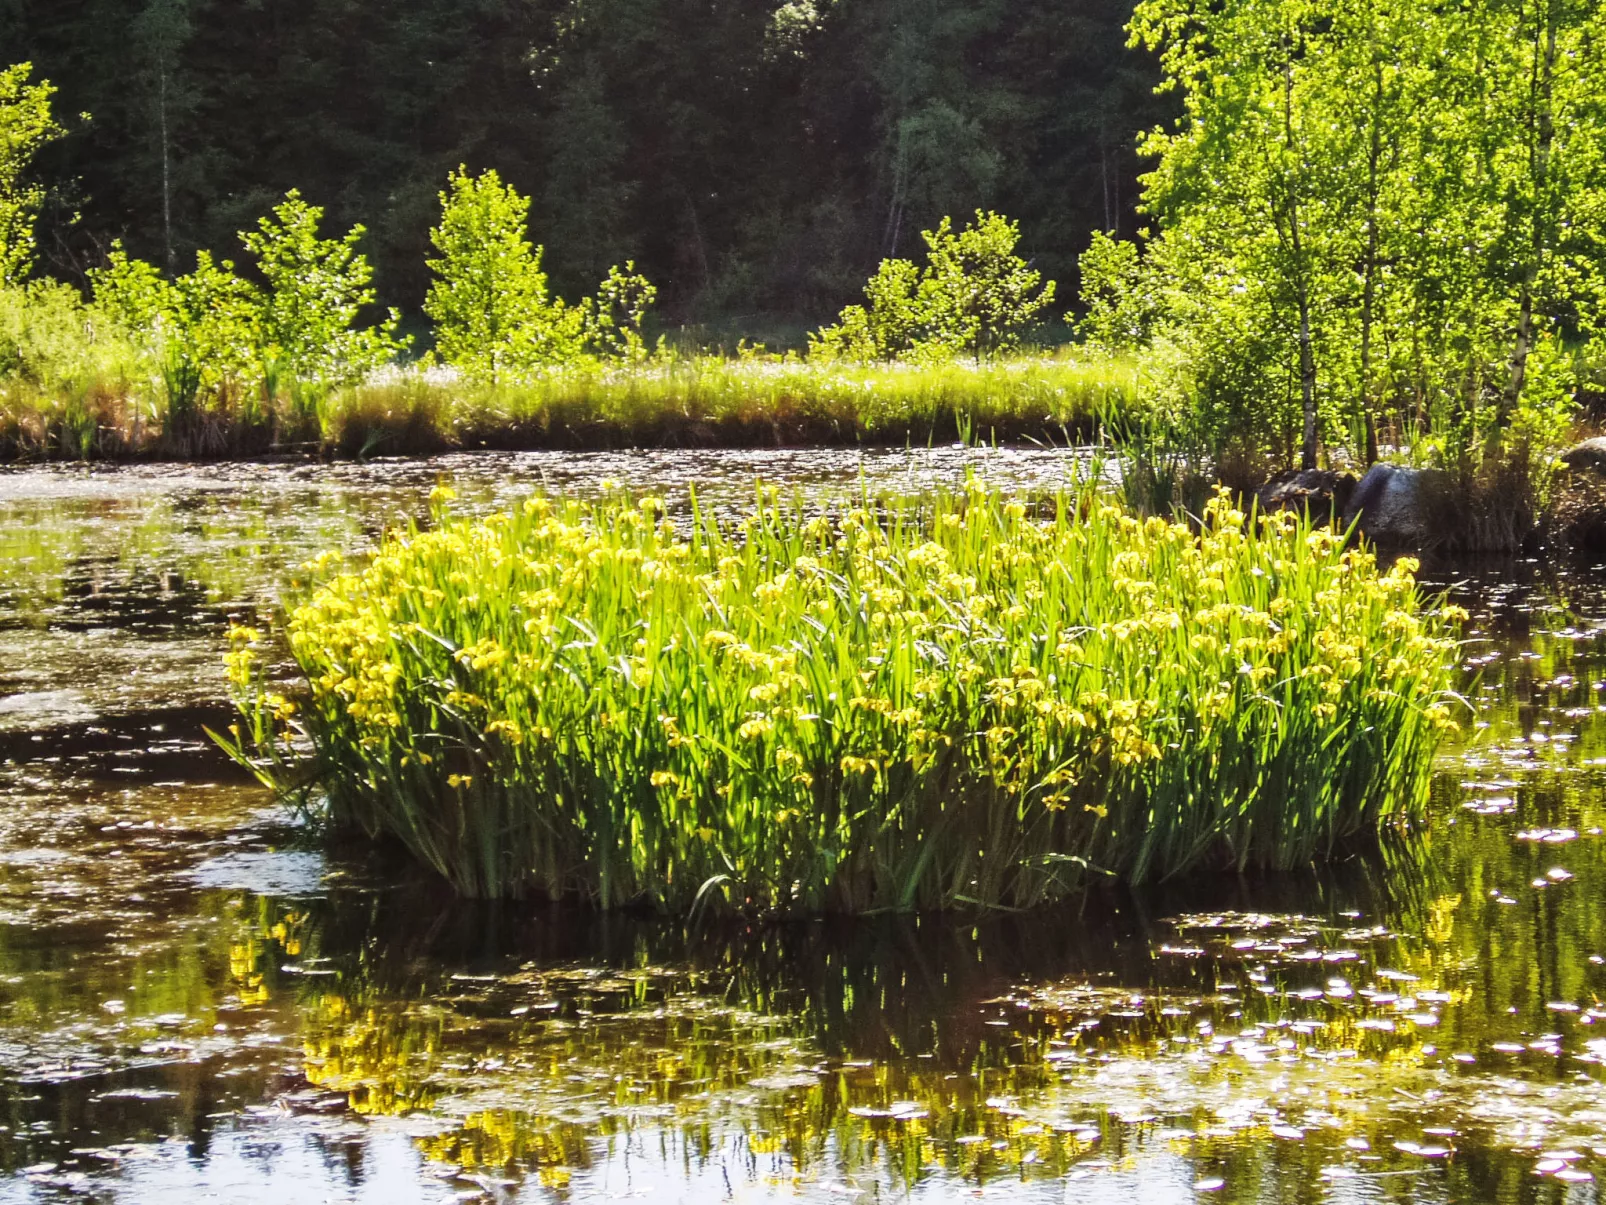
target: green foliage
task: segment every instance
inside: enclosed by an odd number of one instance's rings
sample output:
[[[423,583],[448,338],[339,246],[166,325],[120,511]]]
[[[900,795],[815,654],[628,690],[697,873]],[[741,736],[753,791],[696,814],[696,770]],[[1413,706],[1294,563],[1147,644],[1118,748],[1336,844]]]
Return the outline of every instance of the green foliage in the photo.
[[[359,226],[340,240],[322,239],[317,232],[322,213],[292,192],[255,230],[240,235],[268,287],[260,288],[239,276],[232,262],[199,251],[193,272],[171,279],[115,243],[105,267],[91,272],[97,308],[125,332],[163,393],[162,415],[170,435],[185,439],[201,410],[235,408],[233,416],[240,422],[272,425],[283,393],[290,395],[290,425],[302,425],[316,418],[320,401],[332,388],[357,382],[406,347],[395,335],[396,313],[377,327],[358,327],[359,314],[374,301],[370,267],[356,246],[363,232]]]
[[[209,252],[198,252],[195,270],[170,282],[152,265],[130,257],[120,245],[114,245],[106,267],[92,274],[96,306],[125,330],[161,380],[167,424],[177,433],[193,422],[202,394],[217,396],[262,373],[258,357],[262,304],[259,292],[236,274],[232,261],[215,262]]]
[[[845,307],[837,324],[811,337],[811,353],[822,358],[853,361],[890,360],[902,357],[929,361],[945,358],[943,350],[926,344],[924,310],[920,294],[921,273],[916,265],[904,259],[885,259],[865,286],[866,305]]]
[[[1095,231],[1090,245],[1079,261],[1084,315],[1078,325],[1078,332],[1087,343],[1107,353],[1129,353],[1150,345],[1163,311],[1156,282],[1144,262],[1135,243],[1113,238],[1104,232]]]
[[[922,233],[929,251],[928,264],[920,285],[931,341],[964,351],[978,359],[990,358],[1018,346],[1020,332],[1031,325],[1054,300],[1055,283],[1042,284],[1042,274],[1015,253],[1020,239],[1019,224],[995,213],[978,210],[971,225],[956,233],[946,216],[935,230]]]
[[[0,286],[0,390],[6,382],[23,384],[44,394],[75,392],[108,380],[116,380],[129,353],[127,348],[95,313],[84,306],[76,291],[52,281],[32,281],[25,285]]]
[[[1606,115],[1599,103],[1606,67],[1596,50],[1606,33],[1602,6],[1570,0],[1530,7],[1479,1],[1449,8],[1422,0],[1143,0],[1131,21],[1133,41],[1159,52],[1167,86],[1183,99],[1184,116],[1144,142],[1157,165],[1145,179],[1144,207],[1159,221],[1140,270],[1132,277],[1132,255],[1096,242],[1085,261],[1092,338],[1124,325],[1110,283],[1126,271],[1158,315],[1148,335],[1178,348],[1188,387],[1225,434],[1313,465],[1320,444],[1349,442],[1356,452],[1374,457],[1381,423],[1407,442],[1418,431],[1477,433],[1512,456],[1525,457],[1537,430],[1520,414],[1534,351],[1546,336],[1572,342],[1594,334],[1606,268]]]
[[[972,224],[956,234],[948,217],[922,235],[929,253],[923,270],[906,260],[886,259],[865,287],[867,305],[846,307],[835,326],[824,329],[810,339],[813,352],[821,357],[860,360],[905,358],[928,362],[966,353],[981,361],[1017,347],[1021,330],[1029,326],[1052,301],[1056,287],[1015,253],[1019,238],[1019,225],[997,214],[978,210]]]
[[[267,284],[257,316],[257,338],[266,380],[283,371],[297,381],[326,387],[356,380],[395,357],[406,345],[395,333],[400,317],[393,309],[381,325],[358,327],[359,315],[375,301],[370,264],[356,248],[365,231],[358,225],[340,239],[323,239],[318,233],[324,210],[307,204],[293,189],[271,215],[260,219],[256,231],[241,233],[242,244],[257,258],[257,267]]]
[[[650,354],[642,330],[645,317],[656,301],[658,291],[636,268],[634,261],[627,261],[623,266],[613,265],[599,287],[593,313],[592,344],[601,356],[639,363]]]
[[[572,364],[594,355],[640,361],[647,353],[640,326],[656,297],[656,289],[629,264],[612,267],[597,296],[572,306],[550,292],[542,267],[543,249],[526,238],[530,202],[490,170],[475,178],[459,167],[441,196],[441,220],[430,236],[440,256],[427,262],[435,277],[424,310],[435,323],[437,352],[442,360],[471,379],[495,382],[509,376],[526,376],[534,370]]]
[[[29,83],[33,68],[28,62],[0,69],[0,286],[19,284],[32,268],[35,240],[35,221],[44,197],[44,188],[28,180],[26,174],[38,150],[64,133],[51,116],[51,98],[55,90],[48,82]]]
[[[114,238],[171,273],[201,246],[222,250],[292,182],[328,205],[330,229],[365,223],[382,304],[416,312],[431,282],[421,254],[447,168],[494,163],[506,181],[536,199],[532,214],[553,292],[575,300],[627,257],[661,286],[673,311],[700,321],[763,313],[807,323],[841,309],[882,257],[915,255],[919,229],[1008,199],[1048,277],[1065,281],[1089,228],[1132,228],[1137,133],[1169,115],[1167,101],[1150,96],[1152,60],[1121,49],[1132,0],[887,0],[701,6],[670,0],[604,3],[426,0],[379,6],[340,0],[298,0],[289,18],[279,4],[213,4],[192,0],[14,0],[0,5],[0,57],[31,60],[92,123],[51,152],[50,167],[83,215],[47,206],[40,241],[90,263]]]
[[[440,256],[427,262],[435,277],[423,310],[434,322],[437,353],[444,362],[471,377],[492,381],[540,362],[566,358],[578,350],[580,328],[561,301],[549,298],[546,276],[541,269],[542,251],[527,240],[529,200],[504,183],[494,169],[474,178],[459,167],[441,195],[441,221],[429,236]]]
[[[1424,614],[1407,562],[1381,574],[1371,556],[1284,514],[1249,529],[1223,493],[1207,506],[1202,527],[1133,518],[1084,487],[1035,505],[972,485],[963,495],[925,503],[886,497],[833,517],[767,492],[738,525],[695,515],[689,529],[666,519],[657,500],[616,497],[593,507],[534,498],[516,513],[473,522],[438,513],[432,530],[392,536],[365,570],[335,576],[289,615],[289,645],[306,681],[294,700],[269,691],[250,630],[236,630],[229,662],[247,745],[232,748],[279,785],[315,780],[336,825],[396,838],[467,895],[582,894],[610,907],[645,901],[680,911],[719,897],[738,910],[804,912],[1030,904],[1075,890],[1095,870],[1138,882],[1202,865],[1296,867],[1384,824],[1420,818],[1459,650],[1447,617]]]

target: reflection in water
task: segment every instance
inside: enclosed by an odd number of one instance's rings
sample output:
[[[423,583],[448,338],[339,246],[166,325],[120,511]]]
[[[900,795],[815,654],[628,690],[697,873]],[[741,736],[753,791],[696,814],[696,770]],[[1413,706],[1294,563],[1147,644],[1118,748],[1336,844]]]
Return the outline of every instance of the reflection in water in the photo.
[[[315,851],[289,817],[212,753],[200,728],[226,721],[218,653],[227,618],[270,601],[292,566],[322,546],[362,547],[382,527],[417,513],[437,474],[450,472],[474,506],[501,503],[540,482],[584,490],[611,476],[738,499],[756,474],[858,487],[859,461],[838,452],[767,457],[494,457],[399,465],[0,473],[0,1048],[0,1200],[384,1201],[718,1200],[1000,1197],[1028,1201],[1587,1201],[1606,1166],[1606,790],[1606,587],[1589,573],[1546,578],[1530,565],[1487,566],[1455,588],[1479,619],[1466,655],[1481,726],[1443,759],[1430,832],[1309,877],[1213,880],[1098,895],[1055,913],[698,928],[651,918],[457,902],[386,852]],[[1064,469],[1059,454],[946,452],[874,456],[864,471],[876,482],[955,481],[970,457],[1021,480],[1048,482]]]

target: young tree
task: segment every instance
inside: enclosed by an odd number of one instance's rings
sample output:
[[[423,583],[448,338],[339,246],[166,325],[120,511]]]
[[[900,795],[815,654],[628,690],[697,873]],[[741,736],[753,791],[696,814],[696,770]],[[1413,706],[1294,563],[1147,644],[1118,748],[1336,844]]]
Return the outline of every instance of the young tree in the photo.
[[[1499,33],[1494,52],[1482,67],[1498,84],[1493,118],[1499,139],[1492,162],[1502,212],[1496,250],[1497,270],[1507,282],[1516,311],[1506,385],[1499,404],[1498,426],[1507,426],[1523,397],[1530,358],[1538,338],[1547,332],[1588,330],[1597,322],[1606,280],[1606,104],[1601,100],[1606,88],[1606,14],[1597,0],[1484,0],[1482,16]]]
[[[120,244],[115,245],[104,268],[91,272],[95,304],[102,313],[117,322],[153,366],[164,388],[168,429],[180,434],[198,411],[201,396],[239,383],[260,372],[257,359],[262,299],[258,291],[235,273],[232,261],[215,262],[208,252],[199,252],[193,272],[168,281],[155,266],[129,256]]]
[[[928,266],[919,286],[931,332],[927,337],[943,345],[965,351],[981,361],[1017,347],[1021,330],[1032,324],[1053,301],[1056,286],[1015,253],[1019,240],[1019,225],[998,214],[977,209],[974,222],[963,231],[953,232],[951,219],[944,217],[936,229],[921,234],[929,250]]]
[[[1021,330],[1031,324],[1052,301],[1056,288],[1014,252],[1019,238],[1018,226],[999,214],[977,210],[973,224],[956,233],[948,216],[935,229],[922,232],[929,259],[923,270],[905,259],[885,259],[865,287],[866,305],[846,307],[836,325],[819,331],[810,341],[815,354],[842,359],[945,359],[965,352],[980,360],[1017,347]]]
[[[920,293],[921,270],[912,262],[902,259],[885,259],[864,287],[866,305],[850,305],[843,310],[836,325],[823,330],[810,340],[814,353],[824,358],[854,361],[889,360],[908,354],[925,340],[926,319]]]
[[[1200,256],[1199,276],[1219,280],[1227,297],[1250,303],[1288,354],[1280,358],[1299,385],[1300,465],[1314,469],[1318,453],[1322,344],[1339,296],[1347,290],[1354,204],[1353,129],[1337,126],[1319,65],[1331,51],[1332,23],[1310,0],[1237,0],[1221,6],[1202,0],[1142,0],[1131,23],[1134,40],[1160,53],[1169,86],[1182,91],[1185,115],[1173,132],[1156,131],[1145,141],[1145,151],[1159,161],[1145,181],[1145,208],[1160,219],[1165,238]]]
[[[590,340],[593,347],[600,355],[638,362],[646,358],[649,351],[642,331],[645,317],[657,299],[657,288],[637,271],[634,261],[627,261],[623,266],[613,265],[600,285],[592,312],[593,324]]]
[[[1134,41],[1159,51],[1169,86],[1184,97],[1184,118],[1145,142],[1159,163],[1145,181],[1145,209],[1160,220],[1149,258],[1165,267],[1165,331],[1182,346],[1199,391],[1263,415],[1281,412],[1284,380],[1299,382],[1300,463],[1313,466],[1322,429],[1348,415],[1368,460],[1377,456],[1376,414],[1388,397],[1417,424],[1446,432],[1445,459],[1477,463],[1476,436],[1525,442],[1516,432],[1551,428],[1522,417],[1530,354],[1541,336],[1593,337],[1606,293],[1606,103],[1606,8],[1589,0],[1476,0],[1454,5],[1404,0],[1141,0],[1131,26]],[[1114,266],[1105,248],[1095,248],[1091,272]],[[1547,398],[1560,357],[1547,350]]]
[[[35,242],[35,222],[45,195],[42,187],[25,179],[27,170],[39,149],[65,133],[52,117],[51,98],[55,90],[48,82],[30,83],[32,64],[22,63],[0,70],[0,286],[22,282],[32,267]]]
[[[429,236],[440,255],[427,262],[435,277],[423,310],[434,321],[437,353],[444,362],[469,375],[493,381],[542,363],[560,362],[581,354],[587,314],[549,295],[546,275],[541,269],[542,248],[532,246],[526,234],[530,202],[490,170],[475,178],[461,167],[450,176],[447,190],[441,194],[441,219]]]
[[[257,258],[257,267],[268,286],[259,313],[259,340],[268,393],[278,372],[287,371],[296,382],[329,386],[352,381],[392,359],[406,344],[395,334],[400,317],[393,309],[378,326],[357,326],[361,312],[375,302],[371,266],[357,248],[365,229],[357,225],[341,239],[323,239],[318,232],[324,210],[308,204],[293,189],[271,215],[260,220],[255,231],[241,233],[242,244]]]

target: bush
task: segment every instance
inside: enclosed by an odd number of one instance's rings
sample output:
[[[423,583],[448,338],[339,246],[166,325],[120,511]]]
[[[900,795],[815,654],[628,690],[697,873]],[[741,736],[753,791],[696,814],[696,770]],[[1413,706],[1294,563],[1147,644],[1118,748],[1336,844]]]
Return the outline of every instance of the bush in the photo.
[[[1018,225],[997,214],[978,210],[973,224],[957,234],[946,216],[936,229],[921,233],[929,252],[924,270],[903,259],[884,260],[865,288],[867,305],[846,307],[836,326],[824,329],[810,339],[812,352],[820,357],[865,361],[905,358],[928,361],[968,354],[981,361],[1018,347],[1020,335],[1053,300],[1054,282],[1040,287],[1042,277],[1014,252],[1019,240]]]
[[[271,215],[260,219],[257,230],[240,235],[268,286],[258,311],[256,336],[269,398],[275,392],[271,380],[282,372],[295,382],[327,387],[359,380],[375,368],[392,360],[406,345],[396,334],[400,316],[393,309],[379,326],[358,326],[359,316],[376,301],[372,268],[356,247],[365,232],[359,224],[339,240],[322,238],[318,232],[324,210],[307,204],[293,189]]]
[[[84,305],[76,291],[62,284],[37,280],[25,286],[0,286],[0,381],[14,380],[45,393],[70,392],[107,377],[116,378],[131,356],[131,349],[121,340],[115,324]]]
[[[254,255],[266,288],[259,288],[237,275],[234,263],[200,251],[193,272],[168,281],[154,265],[132,258],[116,243],[104,268],[91,273],[97,307],[122,327],[165,394],[167,433],[184,441],[208,398],[222,405],[239,403],[235,417],[250,425],[268,425],[283,416],[294,426],[314,425],[328,390],[359,381],[376,368],[392,361],[407,344],[395,334],[399,316],[392,310],[378,326],[360,326],[361,315],[374,301],[371,266],[356,248],[365,231],[358,225],[340,239],[325,239],[318,234],[323,212],[293,192],[241,240]],[[279,414],[280,393],[290,396],[290,414]]]
[[[106,267],[91,274],[97,307],[123,328],[140,352],[148,371],[159,381],[165,400],[165,418],[170,434],[182,434],[195,421],[202,395],[216,395],[260,374],[257,350],[260,301],[257,291],[236,275],[232,261],[215,262],[209,252],[199,251],[193,272],[168,282],[153,265],[129,257],[120,245],[114,245]]]
[[[438,530],[391,537],[364,571],[334,576],[289,616],[289,646],[307,682],[295,700],[266,691],[251,630],[236,630],[229,664],[244,716],[234,751],[283,788],[312,777],[334,824],[395,838],[468,895],[583,894],[609,907],[644,900],[675,910],[718,896],[737,909],[803,911],[1030,904],[1071,891],[1095,871],[1140,881],[1203,866],[1294,867],[1380,825],[1420,816],[1457,654],[1448,615],[1424,615],[1406,560],[1380,574],[1372,556],[1283,515],[1248,531],[1223,494],[1208,505],[1202,531],[1156,519],[1138,521],[1084,489],[1033,505],[973,485],[965,494],[924,503],[889,498],[828,519],[802,500],[784,505],[769,494],[739,527],[695,514],[689,531],[666,520],[657,502],[616,497],[592,507],[534,498],[516,513],[474,522],[438,514]],[[295,763],[303,739],[317,752],[311,767]]]

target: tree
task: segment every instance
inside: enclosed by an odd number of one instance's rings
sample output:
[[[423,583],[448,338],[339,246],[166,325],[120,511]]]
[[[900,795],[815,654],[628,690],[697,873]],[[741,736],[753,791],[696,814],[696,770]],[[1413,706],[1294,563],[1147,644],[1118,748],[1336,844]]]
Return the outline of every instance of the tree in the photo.
[[[132,27],[133,41],[143,68],[140,76],[148,100],[150,137],[160,188],[160,226],[164,263],[169,273],[176,269],[174,197],[178,173],[176,137],[181,119],[190,116],[196,102],[192,91],[181,82],[178,57],[193,31],[190,9],[193,0],[149,0]]]
[[[1119,240],[1101,231],[1095,231],[1089,247],[1080,259],[1081,297],[1085,315],[1078,325],[1078,334],[1091,345],[1107,353],[1131,352],[1149,346],[1164,315],[1164,300],[1157,294],[1161,284],[1133,241]]]
[[[493,169],[473,178],[460,166],[441,195],[441,220],[430,236],[439,254],[428,263],[435,276],[424,307],[435,324],[436,352],[444,362],[471,377],[493,382],[546,366],[573,364],[591,357],[641,359],[647,354],[641,326],[658,293],[632,262],[610,268],[596,295],[573,305],[550,293],[542,266],[543,248],[531,244],[525,232],[530,201],[502,181]]]
[[[96,307],[124,330],[160,378],[164,390],[168,431],[183,435],[198,412],[200,397],[234,386],[261,371],[258,361],[262,300],[259,291],[238,276],[231,261],[216,262],[208,252],[198,252],[195,270],[171,281],[150,263],[133,258],[118,244],[113,247],[105,267],[91,273]]]
[[[634,261],[627,261],[623,266],[613,265],[600,285],[592,313],[593,321],[590,340],[594,349],[601,355],[631,361],[642,361],[649,354],[642,330],[645,318],[656,302],[657,289],[646,277],[637,272]]]
[[[1499,426],[1508,425],[1522,398],[1528,375],[1528,360],[1540,335],[1566,329],[1572,332],[1594,329],[1606,288],[1606,103],[1606,63],[1601,60],[1606,38],[1606,14],[1595,0],[1485,0],[1488,22],[1503,34],[1489,63],[1499,80],[1494,118],[1501,137],[1493,160],[1502,213],[1496,255],[1516,307],[1507,381],[1499,403]]]
[[[48,82],[29,83],[33,67],[25,62],[0,70],[0,286],[20,283],[32,268],[35,245],[35,222],[45,195],[42,186],[27,179],[27,172],[40,149],[65,133],[52,117],[51,98],[56,90]]]
[[[930,338],[943,345],[963,350],[978,359],[990,358],[1017,347],[1021,330],[1031,325],[1054,300],[1055,282],[1043,283],[1042,275],[1015,252],[1020,239],[1019,224],[996,213],[976,210],[974,221],[962,231],[954,232],[951,219],[944,217],[935,230],[921,233],[929,251],[928,266],[921,280],[920,292],[932,331]]]
[[[1158,165],[1145,179],[1144,210],[1158,218],[1165,238],[1196,261],[1194,276],[1208,285],[1209,303],[1248,312],[1251,346],[1266,336],[1287,350],[1273,359],[1298,383],[1300,464],[1314,469],[1319,445],[1323,350],[1354,259],[1355,130],[1334,122],[1333,99],[1319,66],[1331,59],[1335,34],[1329,15],[1309,0],[1234,0],[1221,6],[1200,0],[1142,0],[1132,18],[1132,39],[1160,53],[1167,86],[1182,92],[1185,115],[1173,131],[1156,130],[1143,143]]]
[[[1033,323],[1054,298],[1055,282],[1042,283],[1042,275],[1014,253],[1019,239],[1018,225],[998,214],[977,210],[973,224],[956,233],[947,216],[934,229],[921,232],[929,254],[923,270],[907,260],[885,259],[864,289],[867,305],[844,308],[837,324],[810,338],[816,356],[861,360],[907,357],[921,360],[944,359],[966,352],[981,361],[1018,345],[1021,330]]]
[[[526,234],[530,202],[490,170],[474,178],[461,166],[449,179],[447,190],[441,194],[441,219],[429,236],[439,255],[427,262],[435,277],[423,308],[434,323],[437,353],[444,362],[471,376],[493,381],[542,363],[560,362],[578,356],[584,336],[586,314],[551,296],[541,264],[542,248],[532,246]]]
[[[324,210],[306,203],[293,189],[268,217],[261,218],[255,231],[241,233],[241,241],[254,256],[267,287],[258,316],[258,338],[264,370],[265,393],[272,395],[278,374],[288,373],[293,384],[333,385],[353,381],[392,359],[406,345],[396,334],[399,316],[393,309],[379,326],[357,326],[360,313],[375,302],[370,264],[357,248],[365,231],[358,225],[340,239],[323,239],[318,232]]]

